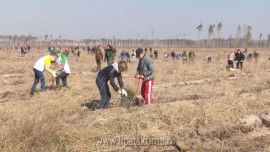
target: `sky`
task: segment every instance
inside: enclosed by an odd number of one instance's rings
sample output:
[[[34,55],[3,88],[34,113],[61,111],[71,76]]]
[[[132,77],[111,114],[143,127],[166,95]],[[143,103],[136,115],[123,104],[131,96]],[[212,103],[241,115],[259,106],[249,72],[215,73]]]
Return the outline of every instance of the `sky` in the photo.
[[[217,25],[220,21],[224,25],[220,33],[220,37],[227,38],[231,35],[235,37],[238,26],[249,25],[252,27],[252,39],[258,39],[261,32],[263,39],[267,39],[268,34],[270,34],[270,0],[0,0],[0,35],[28,35],[43,36],[46,34],[53,35],[53,38],[59,38],[59,34],[64,39],[94,39],[98,38],[135,39],[169,39],[173,38],[198,39],[198,33],[195,28],[201,23],[203,24],[203,30],[200,35],[200,38],[207,38],[209,25],[213,24]],[[214,35],[217,36],[216,29]]]

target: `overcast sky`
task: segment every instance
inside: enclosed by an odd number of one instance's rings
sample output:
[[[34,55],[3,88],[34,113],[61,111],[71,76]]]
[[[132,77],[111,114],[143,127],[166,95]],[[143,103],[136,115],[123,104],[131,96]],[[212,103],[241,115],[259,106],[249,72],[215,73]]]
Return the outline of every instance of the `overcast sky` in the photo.
[[[208,34],[208,28],[210,24],[214,24],[223,23],[223,27],[221,31],[221,37],[227,38],[231,35],[235,37],[237,26],[246,24],[252,26],[252,39],[258,39],[260,33],[263,33],[263,38],[267,39],[268,34],[270,34],[270,0],[0,0],[0,35],[26,35],[30,34],[38,36],[48,34],[52,34],[54,38],[58,38],[60,34],[64,38],[74,39],[95,38],[118,38],[122,39],[133,38],[145,38],[149,39],[156,38],[164,39],[169,38],[180,38],[197,39],[197,33],[196,28],[201,22],[204,27],[200,38],[206,38]]]

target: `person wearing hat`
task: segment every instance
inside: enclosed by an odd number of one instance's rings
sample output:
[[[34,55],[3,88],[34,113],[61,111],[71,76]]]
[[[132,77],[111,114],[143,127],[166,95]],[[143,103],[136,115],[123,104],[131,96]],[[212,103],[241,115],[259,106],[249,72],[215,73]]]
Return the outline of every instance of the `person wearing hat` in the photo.
[[[144,80],[143,81],[141,88],[141,94],[145,101],[145,104],[151,104],[153,103],[152,96],[152,89],[154,82],[154,71],[153,60],[147,55],[146,54],[143,50],[144,49],[138,48],[136,51],[136,57],[139,58],[139,61],[136,73],[135,78],[140,79]]]
[[[39,82],[39,79],[41,82],[41,87],[42,91],[45,91],[45,80],[43,74],[44,71],[46,71],[50,73],[53,77],[56,77],[57,73],[57,72],[50,68],[51,62],[56,61],[56,60],[58,57],[59,51],[57,50],[53,50],[51,55],[47,55],[42,57],[39,59],[38,59],[33,68],[33,69],[35,76],[35,80],[32,86],[31,92],[30,94],[31,96],[34,95],[36,88],[36,87]]]
[[[61,78],[62,80],[63,86],[66,87],[67,87],[67,77],[71,72],[70,73],[70,68],[66,57],[64,53],[57,55],[59,56],[57,60],[56,61],[57,64],[59,68],[58,69],[58,70],[60,74],[56,76],[58,77],[54,78],[56,79],[56,87],[59,88],[59,83]]]

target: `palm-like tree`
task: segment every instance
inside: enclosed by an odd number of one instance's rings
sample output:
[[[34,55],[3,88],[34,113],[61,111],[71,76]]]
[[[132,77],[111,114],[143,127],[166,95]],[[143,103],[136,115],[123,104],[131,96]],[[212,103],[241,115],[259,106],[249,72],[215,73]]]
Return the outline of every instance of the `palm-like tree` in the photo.
[[[208,29],[208,38],[211,45],[212,43],[212,37],[214,33],[215,24],[210,24],[209,28]]]
[[[217,25],[217,29],[216,29],[218,32],[218,38],[217,36],[218,40],[217,43],[218,41],[218,47],[220,44],[219,45],[220,39],[220,32],[223,26],[222,22],[219,22]]]
[[[218,40],[220,37],[220,32],[223,26],[222,22],[219,22],[217,26],[218,36]]]
[[[210,39],[214,31],[215,25],[212,25],[212,23],[209,27],[208,31],[208,35],[209,39]]]
[[[199,45],[200,38],[200,34],[203,28],[202,22],[201,24],[196,27],[196,30],[198,30],[198,36],[197,41],[199,42],[197,42]]]

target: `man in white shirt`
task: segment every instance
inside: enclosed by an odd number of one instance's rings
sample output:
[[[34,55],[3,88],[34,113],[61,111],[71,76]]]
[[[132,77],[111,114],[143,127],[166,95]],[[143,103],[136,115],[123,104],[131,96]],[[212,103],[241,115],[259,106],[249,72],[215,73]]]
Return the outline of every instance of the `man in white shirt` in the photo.
[[[43,74],[44,71],[46,71],[50,73],[53,77],[56,77],[57,72],[50,68],[51,62],[56,60],[58,56],[59,51],[58,50],[54,50],[51,55],[47,55],[40,58],[35,64],[33,68],[35,76],[35,80],[32,87],[30,95],[32,96],[34,93],[36,89],[36,86],[39,82],[40,79],[41,83],[41,88],[43,92],[45,89],[45,80]]]

